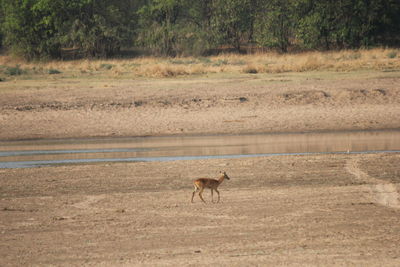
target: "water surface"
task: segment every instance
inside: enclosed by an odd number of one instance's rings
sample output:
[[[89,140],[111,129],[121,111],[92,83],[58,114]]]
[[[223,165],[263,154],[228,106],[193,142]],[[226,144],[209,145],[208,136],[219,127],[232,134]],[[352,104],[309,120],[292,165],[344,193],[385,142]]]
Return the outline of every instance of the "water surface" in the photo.
[[[19,168],[44,166],[58,164],[71,164],[75,163],[84,164],[103,162],[169,161],[174,160],[189,160],[219,158],[232,158],[283,155],[303,155],[319,153],[361,153],[400,152],[400,131],[357,131],[355,132],[338,132],[316,133],[229,135],[205,136],[155,137],[111,138],[74,139],[60,140],[14,141],[6,141],[0,142],[0,168]]]

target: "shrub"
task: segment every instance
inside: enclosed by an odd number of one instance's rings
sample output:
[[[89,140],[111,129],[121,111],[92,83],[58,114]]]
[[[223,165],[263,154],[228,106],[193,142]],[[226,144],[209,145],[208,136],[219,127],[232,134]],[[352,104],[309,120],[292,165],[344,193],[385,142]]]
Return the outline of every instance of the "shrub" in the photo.
[[[258,70],[253,66],[248,66],[244,68],[243,71],[245,73],[253,74],[257,74],[258,72]]]
[[[100,66],[101,69],[105,69],[109,70],[113,68],[115,65],[106,63],[104,63],[100,65]]]
[[[49,69],[48,72],[50,74],[58,74],[62,73],[62,72],[56,69]]]
[[[392,59],[396,57],[397,57],[397,52],[396,51],[392,51],[388,53],[387,56],[387,57]]]
[[[19,65],[14,66],[16,67],[6,67],[5,72],[6,75],[14,76],[19,75],[21,75],[27,72],[25,71],[19,67]]]

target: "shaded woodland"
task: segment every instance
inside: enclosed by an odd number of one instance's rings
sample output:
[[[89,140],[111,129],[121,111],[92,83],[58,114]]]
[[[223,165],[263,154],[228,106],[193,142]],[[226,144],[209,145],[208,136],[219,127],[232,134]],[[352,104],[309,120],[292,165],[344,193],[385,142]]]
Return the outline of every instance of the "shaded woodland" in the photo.
[[[400,43],[400,0],[394,0],[271,0],[107,0],[0,0],[0,39],[3,52],[17,55],[29,59],[52,59],[62,58],[70,52],[86,58],[121,56],[121,51],[133,48],[155,55],[172,56],[193,56],[206,55],[224,48],[239,52],[249,48],[277,50],[283,52],[314,49],[319,50],[368,48],[380,46],[389,47],[398,47]]]

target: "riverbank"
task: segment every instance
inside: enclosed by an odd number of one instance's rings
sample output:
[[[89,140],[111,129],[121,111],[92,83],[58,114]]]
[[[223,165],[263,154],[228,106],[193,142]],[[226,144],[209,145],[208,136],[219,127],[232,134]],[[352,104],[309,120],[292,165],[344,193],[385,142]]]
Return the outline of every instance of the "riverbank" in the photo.
[[[100,77],[72,78],[64,78],[48,77],[4,82],[0,83],[0,140],[101,137],[120,136],[145,136],[223,134],[265,133],[278,132],[309,132],[322,131],[396,129],[400,129],[400,72],[360,71],[356,72],[317,72],[273,74],[217,74],[206,76],[194,76],[166,79],[113,79]]]

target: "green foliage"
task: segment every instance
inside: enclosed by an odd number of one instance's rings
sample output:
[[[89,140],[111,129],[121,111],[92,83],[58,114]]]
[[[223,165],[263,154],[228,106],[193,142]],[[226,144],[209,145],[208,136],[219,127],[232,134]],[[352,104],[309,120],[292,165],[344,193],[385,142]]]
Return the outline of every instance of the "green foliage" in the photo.
[[[392,59],[397,57],[397,52],[396,51],[392,51],[387,54],[388,58],[391,58]]]
[[[212,31],[215,44],[228,44],[233,46],[238,51],[240,52],[241,44],[250,40],[251,38],[253,25],[254,21],[253,4],[254,1],[248,0],[217,0],[213,2],[213,8],[214,12],[212,18]]]
[[[21,75],[26,73],[26,71],[22,69],[21,69],[19,65],[14,66],[16,67],[5,67],[4,73],[7,75],[12,76],[16,76]]]
[[[263,46],[279,48],[282,52],[287,52],[290,43],[290,39],[293,35],[294,23],[294,5],[293,1],[285,0],[264,1],[260,6],[261,11],[257,14],[255,25],[256,37],[257,43]]]
[[[0,49],[2,48],[3,44],[3,32],[4,18],[3,1],[4,0],[0,0]]]
[[[56,69],[49,69],[48,72],[48,74],[52,74],[50,75],[54,74],[58,74],[62,73],[62,72]]]
[[[303,0],[298,2],[296,11],[298,24],[297,29],[297,36],[302,42],[305,47],[330,49],[331,48],[351,48],[368,47],[374,45],[394,43],[399,44],[400,20],[398,15],[400,11],[400,2],[393,0],[373,0],[369,1],[357,0],[321,1]]]
[[[130,12],[130,1],[116,0],[112,1],[98,0],[16,0],[2,0],[2,9],[5,15],[2,25],[2,31],[5,37],[4,43],[16,54],[21,55],[28,59],[39,58],[56,58],[61,56],[61,47],[72,47],[79,48],[85,56],[92,57],[112,55],[119,50],[122,44],[131,38],[131,22],[134,18]]]
[[[222,48],[233,48],[239,52],[246,44],[278,49],[284,53],[294,46],[304,49],[341,49],[380,46],[400,46],[400,0],[320,0],[271,0],[267,1],[255,0],[77,0],[0,0],[0,43],[9,51],[27,59],[58,58],[68,55],[67,51],[74,51],[74,54],[88,58],[95,57],[109,57],[118,54],[122,47],[130,47],[134,45],[158,55],[188,55],[201,56],[213,51],[218,51]]]
[[[2,0],[2,9],[4,13],[4,21],[2,26],[2,30],[4,35],[4,43],[16,54],[22,55],[29,59],[43,55],[48,56],[56,56],[61,44],[57,40],[58,37],[54,28],[50,21],[41,10],[42,1],[26,0]]]
[[[78,1],[79,5],[75,8],[76,16],[70,19],[71,27],[69,32],[65,37],[70,46],[79,47],[87,57],[108,57],[114,55],[119,51],[122,45],[127,43],[132,39],[134,17],[132,11],[133,5],[131,1],[117,0],[112,1],[102,0],[87,0],[85,1]]]
[[[206,2],[194,0],[190,1],[176,0],[151,0],[138,10],[139,22],[139,26],[137,44],[145,47],[151,49],[154,53],[162,55],[201,55],[209,46],[207,31],[204,30],[204,21],[200,14]]]

